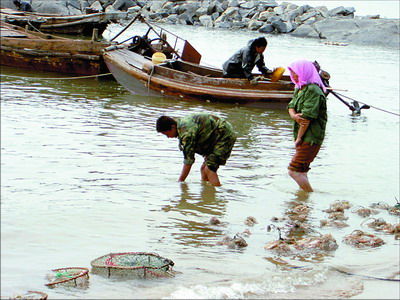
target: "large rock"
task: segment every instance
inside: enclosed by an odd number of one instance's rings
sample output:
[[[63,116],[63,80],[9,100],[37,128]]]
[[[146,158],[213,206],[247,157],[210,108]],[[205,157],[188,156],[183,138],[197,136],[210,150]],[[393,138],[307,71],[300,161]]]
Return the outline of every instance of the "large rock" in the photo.
[[[307,38],[318,38],[319,40],[319,36],[318,32],[310,25],[304,24],[298,27],[292,32],[289,34],[296,37]]]
[[[360,29],[347,38],[352,43],[360,45],[373,45],[394,48],[400,48],[400,29],[398,20],[371,19],[364,19],[358,20],[356,22]]]
[[[248,24],[248,26],[247,24],[248,29],[253,30],[258,30],[264,23],[260,21],[255,20],[251,20]]]
[[[261,33],[271,33],[275,31],[275,27],[272,25],[270,24],[267,24],[263,25],[261,28],[260,27],[258,31]]]
[[[70,11],[67,7],[67,5],[65,0],[54,0],[52,1],[35,1],[32,3],[32,7],[35,12],[42,13],[50,14],[63,15],[69,15]]]
[[[288,22],[284,22],[279,20],[277,21],[275,21],[271,22],[271,23],[275,29],[276,29],[278,33],[287,33],[292,31],[293,30],[293,26],[292,23]]]
[[[349,40],[346,38],[359,30],[359,28],[354,19],[329,18],[317,22],[313,24],[314,28],[318,33],[321,38],[339,42],[345,41]]]
[[[211,16],[207,15],[203,15],[199,17],[200,24],[203,26],[208,27],[213,27],[213,20]]]
[[[345,7],[341,6],[336,8],[335,8],[328,11],[329,16],[345,16],[354,15],[355,10],[354,7]]]

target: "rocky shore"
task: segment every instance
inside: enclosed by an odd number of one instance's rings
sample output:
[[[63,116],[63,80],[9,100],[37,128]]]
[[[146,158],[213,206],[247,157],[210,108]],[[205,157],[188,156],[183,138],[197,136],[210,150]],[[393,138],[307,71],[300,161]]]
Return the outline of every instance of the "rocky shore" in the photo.
[[[399,19],[381,19],[379,15],[359,17],[354,15],[356,11],[354,7],[345,7],[341,6],[330,10],[323,6],[313,7],[309,5],[298,5],[288,2],[261,0],[248,1],[240,0],[205,0],[201,1],[187,0],[153,0],[145,1],[123,0],[55,0],[51,1],[45,0],[31,0],[32,7],[37,12],[64,15],[78,14],[90,12],[102,11],[106,12],[127,11],[133,15],[140,11],[149,21],[171,24],[180,24],[213,28],[256,31],[266,34],[287,34],[295,37],[321,39],[329,43],[367,45],[372,45],[393,48],[400,48],[399,34],[400,32]],[[1,0],[1,7],[16,8],[11,0]]]

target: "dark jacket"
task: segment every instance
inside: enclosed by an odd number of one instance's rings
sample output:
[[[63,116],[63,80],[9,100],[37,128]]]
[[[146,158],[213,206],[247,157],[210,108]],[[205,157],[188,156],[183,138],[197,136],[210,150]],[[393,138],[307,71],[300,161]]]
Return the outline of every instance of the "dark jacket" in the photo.
[[[250,40],[247,46],[243,48],[238,51],[230,58],[223,64],[223,76],[229,78],[246,78],[249,80],[253,79],[252,70],[256,64],[258,68],[263,75],[267,75],[269,69],[265,66],[263,54],[257,53],[253,44],[255,40]]]

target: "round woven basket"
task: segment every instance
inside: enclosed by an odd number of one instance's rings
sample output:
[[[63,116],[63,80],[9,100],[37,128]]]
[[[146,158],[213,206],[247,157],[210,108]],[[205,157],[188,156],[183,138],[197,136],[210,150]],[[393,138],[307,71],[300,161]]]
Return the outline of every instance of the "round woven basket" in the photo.
[[[83,287],[87,286],[89,275],[88,276],[89,271],[87,268],[77,267],[69,267],[63,268],[53,269],[49,279],[51,281],[45,285],[51,287],[55,287],[58,285],[65,285],[79,287]]]
[[[171,277],[173,276],[172,267],[174,263],[172,260],[162,257],[155,253],[137,252],[124,252],[122,253],[110,253],[95,259],[91,262],[92,269],[91,272],[97,274],[104,275],[108,277],[119,276],[126,276],[140,278],[152,278]]]
[[[38,291],[27,291],[27,292],[23,294],[19,294],[15,296],[9,297],[1,296],[1,299],[15,300],[19,299],[32,300],[47,300],[48,296],[46,293]]]

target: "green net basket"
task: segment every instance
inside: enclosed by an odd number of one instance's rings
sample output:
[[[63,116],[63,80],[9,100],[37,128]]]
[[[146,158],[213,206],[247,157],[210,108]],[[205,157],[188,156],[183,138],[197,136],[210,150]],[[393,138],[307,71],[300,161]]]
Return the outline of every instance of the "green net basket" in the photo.
[[[47,275],[49,282],[45,285],[51,288],[62,285],[65,286],[69,286],[83,288],[88,287],[89,271],[87,268],[75,267],[68,267],[64,268],[53,269],[51,274]]]
[[[127,252],[123,253],[110,253],[95,259],[91,263],[92,268],[91,273],[102,275],[109,277],[113,277],[117,276],[139,278],[154,278],[173,277],[174,275],[172,269],[174,263],[172,260],[162,257],[155,253],[135,252]]]

